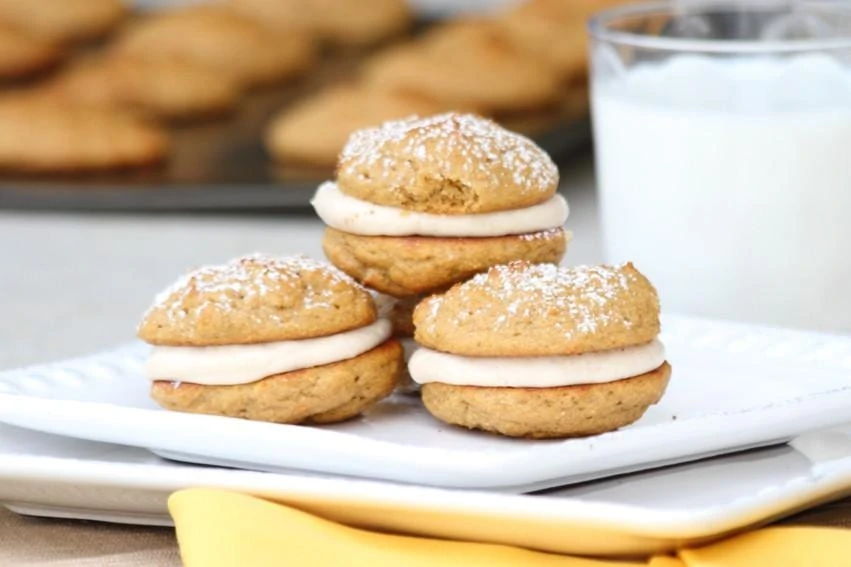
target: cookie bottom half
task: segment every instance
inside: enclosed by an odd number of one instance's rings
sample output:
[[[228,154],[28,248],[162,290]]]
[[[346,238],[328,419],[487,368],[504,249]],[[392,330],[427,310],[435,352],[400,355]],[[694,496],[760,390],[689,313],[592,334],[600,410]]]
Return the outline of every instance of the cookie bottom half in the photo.
[[[352,418],[392,393],[397,384],[403,363],[403,348],[397,340],[391,339],[371,350],[354,358],[326,365],[275,375],[249,384],[229,386],[212,386],[166,381],[154,381],[151,390],[151,397],[164,408],[174,411],[215,415],[286,424],[308,423],[323,424],[339,422]]]
[[[571,235],[560,228],[528,234],[480,238],[362,236],[327,228],[323,240],[324,253],[334,265],[362,283],[378,291],[397,297],[405,297],[430,293],[441,290],[486,270],[492,266],[520,259],[535,263],[557,263],[561,261]]]
[[[423,402],[430,413],[442,421],[463,427],[497,433],[505,436],[540,439],[590,436],[612,431],[637,421],[650,406],[658,402],[665,392],[671,373],[671,366],[666,362],[653,371],[634,377],[607,383],[550,388],[520,388],[459,386],[435,382],[422,385],[421,392]]]

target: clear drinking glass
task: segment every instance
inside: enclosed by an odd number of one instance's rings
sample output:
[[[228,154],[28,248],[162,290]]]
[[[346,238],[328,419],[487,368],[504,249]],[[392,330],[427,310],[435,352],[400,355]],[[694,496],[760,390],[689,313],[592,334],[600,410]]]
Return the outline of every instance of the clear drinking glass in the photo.
[[[665,311],[832,331],[851,331],[851,5],[847,2],[713,2],[686,1],[637,5],[604,12],[590,22],[593,116],[601,219],[607,262],[632,261],[656,283]]]

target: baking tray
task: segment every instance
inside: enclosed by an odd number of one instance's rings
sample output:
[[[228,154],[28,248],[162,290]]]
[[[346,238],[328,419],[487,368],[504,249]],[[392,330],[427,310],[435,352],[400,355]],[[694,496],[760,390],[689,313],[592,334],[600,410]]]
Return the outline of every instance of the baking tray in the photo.
[[[93,175],[57,176],[0,175],[0,209],[56,211],[151,212],[195,211],[200,212],[299,211],[309,208],[309,200],[319,184],[333,176],[332,170],[309,169],[293,164],[275,163],[266,152],[263,143],[263,133],[271,118],[285,106],[332,82],[347,80],[354,74],[365,52],[338,52],[327,55],[308,77],[295,83],[246,95],[232,115],[197,124],[171,127],[174,145],[170,159],[166,164],[150,168]],[[567,89],[562,107],[533,115],[506,117],[499,121],[507,127],[525,133],[534,139],[560,163],[566,162],[573,153],[587,145],[590,139],[590,126],[587,114],[587,94],[579,90]]]

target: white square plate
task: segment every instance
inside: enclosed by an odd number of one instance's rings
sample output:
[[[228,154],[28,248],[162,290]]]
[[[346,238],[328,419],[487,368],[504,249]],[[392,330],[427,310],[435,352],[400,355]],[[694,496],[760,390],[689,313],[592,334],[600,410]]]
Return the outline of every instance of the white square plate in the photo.
[[[188,487],[212,487],[234,490],[282,502],[333,520],[372,529],[434,537],[506,544],[560,553],[605,556],[650,554],[696,544],[781,517],[851,492],[851,429],[811,433],[794,443],[530,495],[442,489],[333,477],[276,474],[185,465],[161,459],[142,449],[71,439],[0,425],[0,505],[26,515],[157,525],[170,525],[166,502],[171,492]]]
[[[362,418],[334,426],[314,427],[275,425],[221,417],[173,413],[158,409],[147,395],[148,384],[139,372],[146,347],[135,345],[85,359],[0,374],[0,422],[54,434],[145,448],[170,459],[266,471],[301,470],[445,487],[525,492],[783,442],[803,433],[851,421],[851,338],[670,317],[663,319],[663,337],[674,372],[668,394],[637,423],[616,432],[583,439],[560,441],[512,440],[446,426],[429,417],[414,397],[397,396],[380,404]]]

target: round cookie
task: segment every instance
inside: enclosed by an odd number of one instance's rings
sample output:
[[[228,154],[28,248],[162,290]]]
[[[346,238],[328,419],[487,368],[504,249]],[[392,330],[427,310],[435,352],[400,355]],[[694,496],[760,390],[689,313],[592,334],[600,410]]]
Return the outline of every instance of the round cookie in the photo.
[[[587,70],[587,35],[584,29],[586,22],[579,9],[566,2],[532,1],[523,3],[500,17],[498,21],[515,43],[550,64],[562,80],[569,81],[583,78]]]
[[[650,406],[661,400],[672,372],[657,337],[660,330],[658,297],[651,283],[632,265],[563,267],[519,261],[495,267],[420,303],[414,310],[415,339],[421,347],[408,366],[414,380],[420,383],[423,402],[432,416],[451,424],[515,437],[558,438],[593,435],[617,429],[638,420]]]
[[[418,41],[392,49],[378,55],[366,64],[364,74],[367,81],[385,88],[416,92],[447,104],[456,110],[472,111],[488,115],[506,115],[536,112],[553,106],[559,98],[559,81],[552,71],[550,64],[518,46],[499,24],[492,21],[465,22],[441,26]]]
[[[0,22],[47,40],[61,43],[96,39],[110,32],[119,25],[126,13],[125,4],[120,0],[0,0]]]
[[[564,254],[571,234],[560,228],[528,234],[483,238],[394,237],[354,235],[328,227],[325,231],[322,244],[326,257],[336,266],[360,282],[383,293],[398,297],[407,297],[430,293],[464,280],[493,266],[521,258],[536,262],[559,262]]]
[[[0,24],[0,80],[9,81],[27,78],[53,68],[62,60],[64,55],[61,49],[51,42],[15,29],[6,25]]]
[[[496,266],[451,289],[443,295],[429,297],[417,306],[413,315],[417,342],[429,348],[460,355],[479,356],[537,356],[568,355],[626,347],[651,341],[660,333],[658,294],[651,283],[630,263],[619,266],[584,266],[568,269],[552,264],[531,264],[527,262],[513,262],[506,265]],[[506,316],[506,305],[511,305],[511,317]]]
[[[496,388],[461,386],[439,383],[431,383],[421,386],[422,400],[429,412],[442,421],[467,428],[497,433],[505,436],[538,439],[589,436],[612,431],[636,421],[645,413],[648,407],[657,403],[666,391],[672,368],[666,363],[655,370],[635,377],[602,384],[588,384],[555,388]]]
[[[227,416],[252,420],[291,424],[306,423],[322,424],[342,421],[352,418],[393,392],[402,366],[402,348],[398,341],[390,340],[371,350],[354,358],[331,364],[271,376],[260,381],[240,386],[211,386],[163,381],[154,382],[151,393],[154,400],[168,410]]]
[[[376,308],[371,295],[353,280],[332,266],[301,256],[277,259],[259,255],[236,259],[228,264],[199,268],[188,273],[159,295],[139,326],[138,335],[145,342],[156,345],[187,346],[204,346],[246,344],[303,339],[340,333],[371,324],[376,320]]]
[[[163,129],[130,114],[113,109],[74,105],[33,96],[34,97],[11,97],[0,100],[0,169],[36,173],[88,172],[147,166],[161,162],[167,157],[170,146],[169,136]]]
[[[173,120],[185,120],[221,114],[231,110],[236,106],[240,93],[236,83],[204,67],[176,59],[152,59],[116,56],[85,62],[65,72],[45,87],[48,92],[62,99],[84,104],[121,107],[158,118]]]
[[[437,103],[413,94],[374,89],[361,84],[333,86],[299,102],[281,112],[268,127],[266,138],[266,146],[270,154],[279,161],[289,161],[332,168],[351,134],[356,131],[385,121],[404,118],[413,115],[427,116],[446,110]]]
[[[177,58],[205,67],[246,87],[251,87],[272,84],[302,75],[314,64],[316,51],[312,41],[297,33],[279,33],[222,6],[210,5],[196,5],[154,16],[133,26],[119,38],[114,48],[114,52],[146,58]]]
[[[412,16],[405,0],[361,0],[355,3],[348,0],[229,0],[228,5],[246,15],[283,31],[298,31],[307,32],[333,44],[358,46],[376,43],[401,33],[411,26]]]
[[[354,133],[341,153],[336,182],[343,193],[371,203],[436,214],[472,214],[523,208],[546,201],[556,193],[559,179],[558,169],[549,156],[530,139],[502,128],[492,121],[471,115],[448,113],[430,117],[393,121]]]
[[[152,384],[151,397],[167,409],[281,423],[331,423],[351,418],[394,391],[403,365],[403,348],[391,335],[387,321],[377,319],[377,308],[370,293],[334,267],[302,256],[280,258],[252,255],[222,265],[199,268],[181,278],[158,296],[138,327],[138,337],[155,346],[144,370]]]

